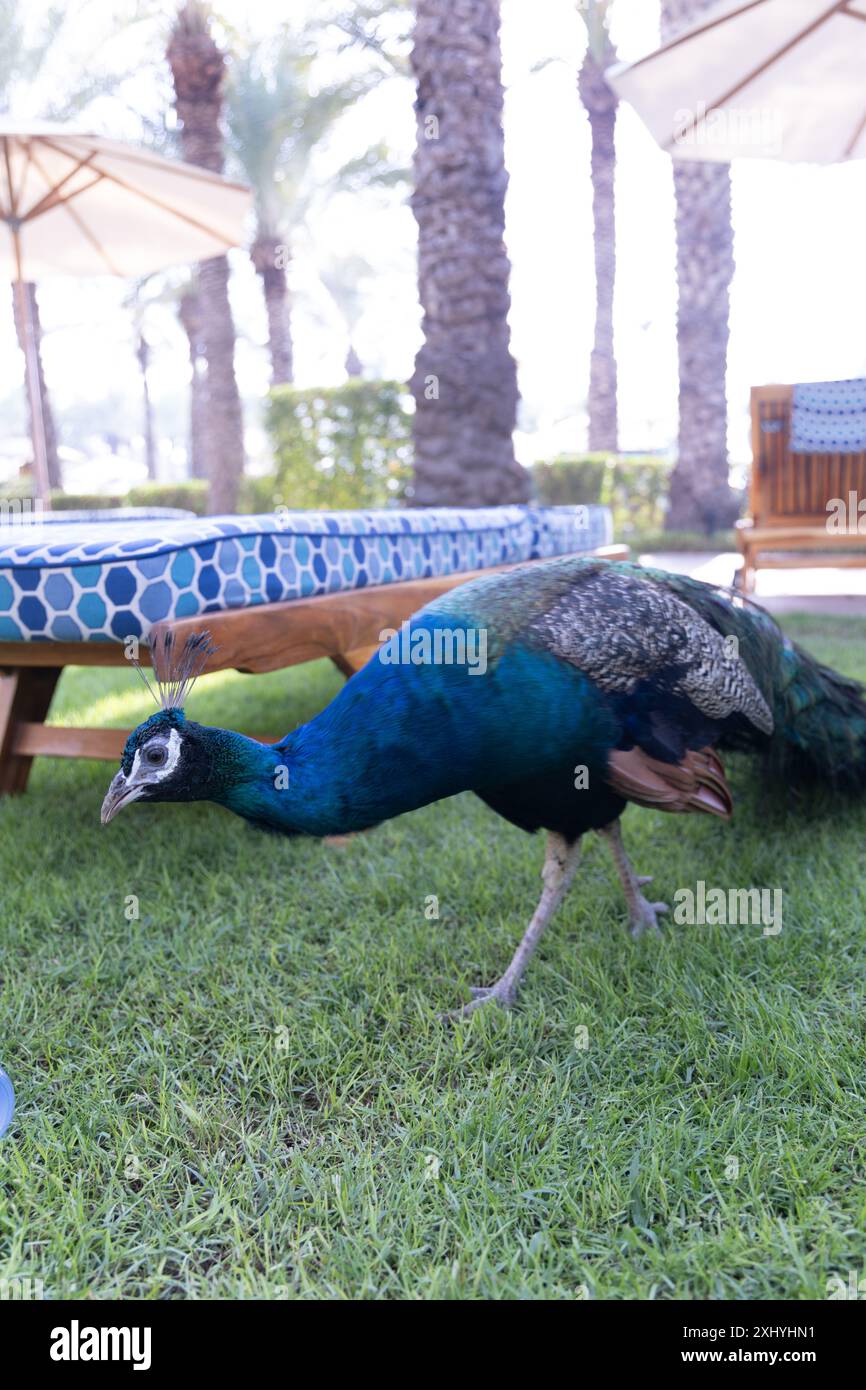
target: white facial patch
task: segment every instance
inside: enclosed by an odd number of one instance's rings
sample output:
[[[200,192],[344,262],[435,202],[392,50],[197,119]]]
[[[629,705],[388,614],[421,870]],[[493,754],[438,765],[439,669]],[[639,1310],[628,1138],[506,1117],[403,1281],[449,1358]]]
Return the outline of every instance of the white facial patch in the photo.
[[[170,728],[166,737],[160,735],[151,740],[141,748],[136,750],[128,782],[133,783],[137,781],[158,783],[171,776],[177,766],[181,752],[181,737],[176,729]],[[150,765],[142,759],[142,752],[153,744],[166,748],[166,759],[163,764],[156,766]]]

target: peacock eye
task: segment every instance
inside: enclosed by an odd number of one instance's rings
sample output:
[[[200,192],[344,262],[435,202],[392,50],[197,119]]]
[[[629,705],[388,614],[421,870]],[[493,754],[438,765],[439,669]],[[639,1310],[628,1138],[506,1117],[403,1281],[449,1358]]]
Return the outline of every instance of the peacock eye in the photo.
[[[155,745],[144,750],[144,760],[147,765],[153,767],[158,767],[165,764],[167,756],[167,752],[164,746],[159,745]]]

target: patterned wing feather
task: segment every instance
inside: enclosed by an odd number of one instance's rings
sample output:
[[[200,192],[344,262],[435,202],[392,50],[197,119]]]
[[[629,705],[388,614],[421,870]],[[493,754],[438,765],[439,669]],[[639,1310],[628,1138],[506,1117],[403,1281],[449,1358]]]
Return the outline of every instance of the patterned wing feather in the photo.
[[[612,567],[586,572],[544,612],[532,617],[527,634],[560,658],[578,666],[605,692],[629,694],[644,680],[658,679],[674,694],[688,699],[696,709],[711,719],[723,720],[739,713],[755,728],[768,736],[773,730],[773,718],[766,700],[739,653],[738,643],[726,638],[697,611],[663,584]]]

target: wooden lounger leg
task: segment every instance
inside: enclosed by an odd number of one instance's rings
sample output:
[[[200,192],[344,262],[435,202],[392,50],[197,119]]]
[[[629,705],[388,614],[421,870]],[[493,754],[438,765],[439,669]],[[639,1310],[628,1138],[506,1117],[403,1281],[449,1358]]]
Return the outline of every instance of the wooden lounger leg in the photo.
[[[338,655],[331,658],[336,667],[345,676],[349,678],[362,668],[370,658],[379,648],[379,643],[371,646],[359,648],[353,651]]]
[[[21,722],[42,723],[47,715],[62,667],[20,667],[0,671],[0,796],[25,792],[33,758],[13,751],[16,726]]]
[[[754,592],[756,581],[756,572],[755,565],[756,553],[749,537],[738,530],[737,536],[738,544],[742,558],[741,566],[735,577],[734,586],[743,594],[750,594]]]
[[[743,561],[743,593],[750,594],[754,593],[756,586],[756,581],[755,556],[752,547],[747,543],[744,550]]]

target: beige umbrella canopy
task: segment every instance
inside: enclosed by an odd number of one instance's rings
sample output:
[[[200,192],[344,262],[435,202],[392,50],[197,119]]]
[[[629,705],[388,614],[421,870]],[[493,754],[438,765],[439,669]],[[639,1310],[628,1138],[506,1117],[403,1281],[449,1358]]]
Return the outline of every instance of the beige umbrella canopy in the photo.
[[[703,15],[701,21],[637,63],[613,67],[606,76],[617,93],[634,106],[662,148],[677,158],[728,161],[741,157],[770,157],[795,162],[831,163],[866,156],[866,0],[728,0]]]
[[[100,274],[136,277],[180,263],[195,262],[219,255],[242,241],[251,196],[246,188],[200,168],[168,159],[119,141],[48,124],[21,127],[0,120],[0,273],[16,282],[28,361],[27,382],[30,395],[37,494],[46,500],[48,485],[43,422],[30,311],[24,283],[59,274],[81,276]]]

